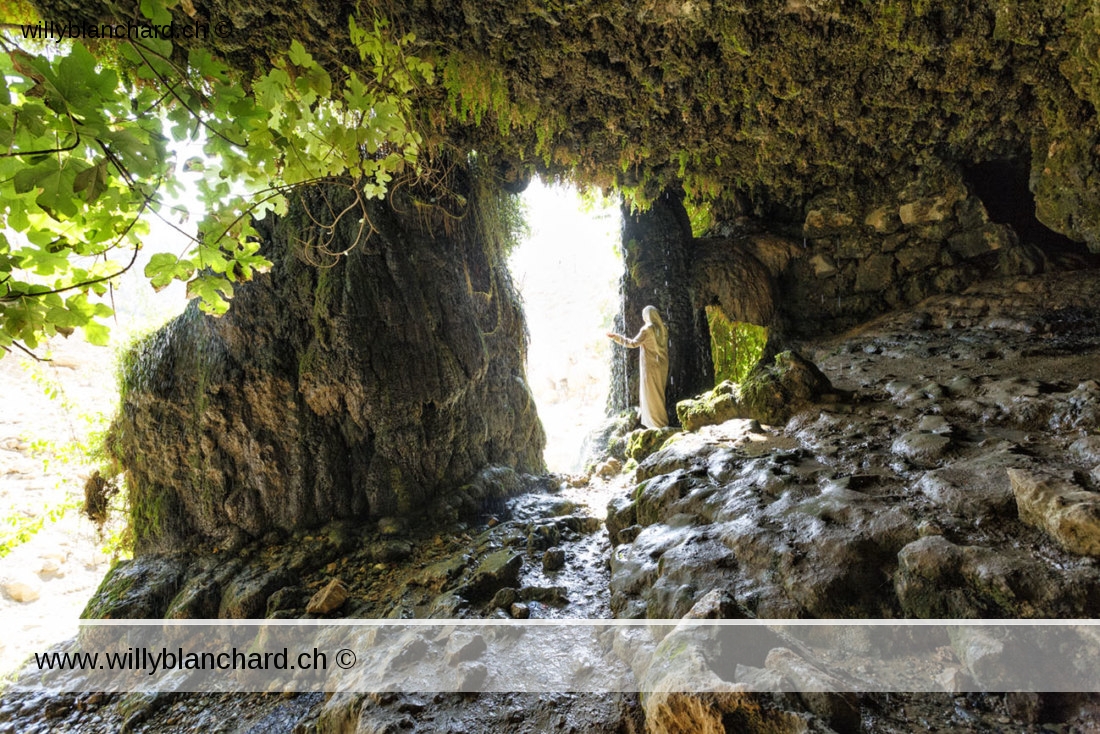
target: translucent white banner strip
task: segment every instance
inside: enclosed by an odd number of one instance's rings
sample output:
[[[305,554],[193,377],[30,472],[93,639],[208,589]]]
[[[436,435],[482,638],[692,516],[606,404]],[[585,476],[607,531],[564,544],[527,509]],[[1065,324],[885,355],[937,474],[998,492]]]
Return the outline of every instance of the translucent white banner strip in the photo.
[[[1092,620],[522,620],[182,620],[105,620],[83,623],[75,641],[33,654],[8,691],[201,692],[643,692],[666,691],[703,692],[1089,692],[1100,691],[1100,622]]]

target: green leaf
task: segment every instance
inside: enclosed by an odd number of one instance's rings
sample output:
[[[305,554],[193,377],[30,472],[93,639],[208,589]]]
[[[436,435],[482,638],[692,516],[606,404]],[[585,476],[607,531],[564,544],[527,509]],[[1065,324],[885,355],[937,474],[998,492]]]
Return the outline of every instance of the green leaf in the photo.
[[[107,187],[107,159],[102,159],[94,166],[86,169],[75,175],[73,183],[73,191],[77,193],[84,192],[84,198],[87,203],[91,204],[98,200]]]
[[[87,341],[92,344],[98,346],[107,346],[110,342],[109,328],[102,324],[95,322],[88,322],[82,326],[82,330]]]
[[[144,270],[145,276],[149,278],[154,289],[160,291],[174,280],[188,280],[194,272],[194,267],[191,263],[179,260],[176,256],[169,253],[158,253],[153,255]]]
[[[50,157],[33,167],[24,169],[15,174],[13,181],[14,191],[18,194],[26,193],[38,188],[41,182],[49,176],[58,173],[58,163],[56,158]]]
[[[308,67],[313,66],[313,58],[305,49],[299,40],[293,39],[288,55],[289,60],[296,66],[303,67]]]
[[[187,282],[187,298],[201,298],[200,309],[206,312],[219,315],[225,313],[229,307],[228,297],[232,297],[233,287],[231,283],[223,277],[211,275],[204,275]]]

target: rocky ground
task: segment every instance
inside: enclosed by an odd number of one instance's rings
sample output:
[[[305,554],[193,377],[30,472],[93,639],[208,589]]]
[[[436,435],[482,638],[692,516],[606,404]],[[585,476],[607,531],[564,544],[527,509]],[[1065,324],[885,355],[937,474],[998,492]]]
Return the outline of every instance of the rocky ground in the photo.
[[[97,613],[115,616],[303,617],[314,594],[336,577],[348,593],[330,617],[679,617],[683,616],[1096,618],[1100,609],[1100,494],[1100,274],[1083,272],[976,285],[963,295],[933,299],[835,338],[797,346],[837,387],[834,400],[802,410],[782,426],[739,419],[664,437],[635,454],[630,472],[571,489],[563,476],[548,481],[488,473],[477,481],[511,487],[515,499],[480,501],[494,493],[465,487],[437,514],[440,530],[427,531],[384,520],[365,529],[334,526],[292,538],[273,537],[237,550],[230,562],[216,556],[147,558],[116,575],[128,593],[99,595]],[[954,685],[974,672],[948,643],[943,654],[959,675],[944,679],[944,693],[817,697],[786,693],[706,696],[463,695],[129,696],[7,697],[0,702],[0,731],[477,731],[847,731],[1088,732],[1100,728],[1100,705],[1089,695],[963,694]],[[798,661],[778,652],[732,670],[697,670],[733,683],[790,677],[805,664],[827,673],[829,661]]]

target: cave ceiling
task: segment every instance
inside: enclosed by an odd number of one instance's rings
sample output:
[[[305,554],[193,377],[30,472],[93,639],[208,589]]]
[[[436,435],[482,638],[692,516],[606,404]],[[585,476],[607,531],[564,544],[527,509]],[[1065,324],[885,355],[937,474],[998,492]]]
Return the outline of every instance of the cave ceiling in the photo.
[[[433,142],[476,151],[520,179],[530,172],[567,175],[587,184],[633,188],[645,198],[678,183],[695,199],[744,200],[791,210],[818,194],[881,187],[934,159],[964,165],[999,159],[1026,160],[1032,164],[1032,189],[1046,190],[1048,222],[1081,240],[1091,231],[1081,210],[1098,169],[1095,103],[1100,97],[1100,9],[1093,2],[963,2],[820,0],[709,1],[488,0],[333,3],[320,0],[192,0],[174,11],[205,22],[229,21],[239,32],[208,42],[244,71],[261,70],[295,38],[333,66],[359,63],[348,42],[348,15],[385,17],[395,32],[416,34],[416,53],[437,63],[439,82],[421,91],[424,120]],[[107,12],[101,0],[45,0],[45,16],[71,11],[102,18]]]

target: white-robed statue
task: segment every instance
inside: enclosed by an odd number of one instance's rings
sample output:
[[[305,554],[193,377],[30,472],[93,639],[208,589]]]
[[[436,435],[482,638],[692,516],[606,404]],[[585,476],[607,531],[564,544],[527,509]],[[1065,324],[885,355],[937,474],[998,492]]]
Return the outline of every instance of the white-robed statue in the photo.
[[[669,369],[668,346],[668,331],[655,307],[647,305],[642,312],[644,325],[633,339],[608,331],[607,336],[619,344],[629,348],[640,348],[639,402],[641,423],[648,428],[661,428],[669,425],[665,402],[665,388]]]

